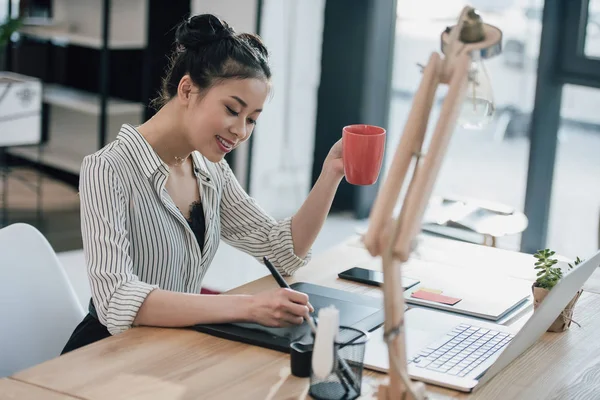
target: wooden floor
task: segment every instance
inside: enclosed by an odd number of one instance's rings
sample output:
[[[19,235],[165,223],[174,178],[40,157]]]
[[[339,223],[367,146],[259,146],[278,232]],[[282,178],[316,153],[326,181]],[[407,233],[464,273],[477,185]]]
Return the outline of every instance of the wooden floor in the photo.
[[[5,213],[7,220],[4,225],[20,222],[33,225],[44,234],[56,252],[78,249],[82,247],[80,224],[79,196],[76,189],[64,183],[26,167],[17,167],[12,169],[8,177],[7,188],[4,187],[3,181],[0,177],[0,224],[3,218],[2,203],[4,192],[7,189],[7,205]],[[40,201],[38,209],[38,185],[40,185]]]

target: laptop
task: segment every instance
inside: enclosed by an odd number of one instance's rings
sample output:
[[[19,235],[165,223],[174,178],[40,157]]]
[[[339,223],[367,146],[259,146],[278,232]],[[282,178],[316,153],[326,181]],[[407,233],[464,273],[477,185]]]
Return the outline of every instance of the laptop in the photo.
[[[555,286],[521,329],[440,312],[428,309],[414,308],[405,312],[406,349],[408,362],[408,372],[412,379],[465,392],[470,392],[480,387],[496,375],[537,341],[550,326],[600,264],[600,250],[595,255],[564,274],[562,280]],[[366,349],[364,363],[365,368],[387,373],[389,367],[387,346],[383,340],[383,327],[371,333]]]

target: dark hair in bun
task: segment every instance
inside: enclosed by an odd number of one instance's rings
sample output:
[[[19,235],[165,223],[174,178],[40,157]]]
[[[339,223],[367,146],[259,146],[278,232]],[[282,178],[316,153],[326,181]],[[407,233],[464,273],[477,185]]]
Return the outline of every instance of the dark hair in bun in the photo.
[[[238,79],[257,78],[270,79],[271,73],[268,63],[268,53],[259,36],[248,33],[239,34],[224,21],[211,14],[204,14],[194,16],[184,21],[177,26],[175,48],[171,56],[171,62],[162,84],[162,88],[159,98],[153,102],[160,108],[176,95],[179,82],[185,74],[189,74],[193,82],[202,90],[207,89],[226,79]]]

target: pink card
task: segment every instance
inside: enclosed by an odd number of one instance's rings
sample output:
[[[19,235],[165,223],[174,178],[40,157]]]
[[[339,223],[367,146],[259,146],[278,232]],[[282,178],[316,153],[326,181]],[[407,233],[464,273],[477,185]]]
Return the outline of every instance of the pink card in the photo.
[[[450,305],[454,305],[463,299],[447,296],[440,294],[422,290],[417,291],[412,293],[410,297],[426,300]]]

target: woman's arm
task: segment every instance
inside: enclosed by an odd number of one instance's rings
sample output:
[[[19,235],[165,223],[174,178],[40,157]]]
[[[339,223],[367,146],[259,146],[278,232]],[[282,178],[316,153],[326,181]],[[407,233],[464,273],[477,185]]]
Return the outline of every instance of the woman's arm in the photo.
[[[342,157],[342,142],[340,139],[332,148],[324,163],[322,171],[318,179],[304,203],[292,219],[291,227],[294,247],[294,251],[299,257],[303,257],[308,253],[323,225],[329,212],[336,192],[340,182],[344,175]]]
[[[94,154],[84,158],[81,170],[79,188],[83,245],[93,303],[99,320],[113,335],[124,331],[131,327],[138,310],[150,292],[158,288],[141,280],[134,272],[132,260],[129,254],[130,245],[128,232],[127,215],[128,192],[108,159],[102,155]]]
[[[133,325],[145,325],[171,327],[184,327],[202,323],[253,322],[269,326],[283,326],[302,323],[302,317],[308,313],[308,295],[284,289],[249,296],[237,296],[188,294],[161,290],[158,285],[151,285],[141,280],[134,272],[133,263],[129,253],[130,244],[127,232],[126,204],[128,196],[118,176],[108,160],[101,156],[93,155],[84,159],[80,176],[80,193],[82,217],[82,235],[93,301],[99,320],[114,335],[129,329]]]
[[[324,164],[322,173],[305,202],[293,218],[287,218],[281,221],[276,221],[263,210],[241,187],[225,160],[219,163],[224,183],[220,210],[222,227],[221,236],[225,242],[249,254],[262,263],[263,256],[267,256],[278,270],[285,275],[291,275],[310,259],[310,249],[326,218],[338,186],[343,177],[342,144],[341,139],[332,148]]]
[[[253,322],[268,326],[288,326],[292,324],[302,324],[304,316],[309,314],[308,303],[308,298],[306,294],[282,288],[253,295],[206,295],[179,293],[157,289],[148,295],[139,310],[134,325],[141,325],[171,327],[184,327],[199,324],[206,324],[240,322]]]
[[[238,322],[250,322],[250,309],[249,305],[251,296],[247,295],[210,295],[190,294],[156,289],[148,295],[140,308],[134,321],[134,325],[173,327],[191,326],[197,324],[204,324]]]
[[[300,257],[305,257],[312,246],[325,221],[331,207],[336,192],[343,175],[332,168],[324,166],[320,176],[306,199],[301,207],[292,219],[291,228],[294,247],[294,252]]]
[[[306,264],[311,256],[298,257],[294,252],[294,245],[291,230],[291,217],[278,221],[265,212],[251,196],[241,187],[225,159],[217,164],[222,183],[220,207],[221,237],[226,243],[254,257],[258,262],[263,263],[263,257],[268,257],[279,272],[286,276],[290,276],[299,268]]]

